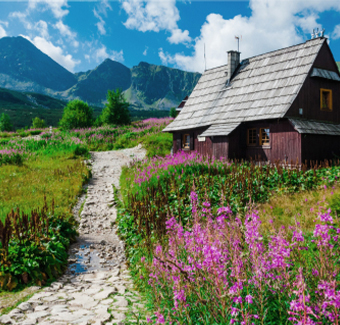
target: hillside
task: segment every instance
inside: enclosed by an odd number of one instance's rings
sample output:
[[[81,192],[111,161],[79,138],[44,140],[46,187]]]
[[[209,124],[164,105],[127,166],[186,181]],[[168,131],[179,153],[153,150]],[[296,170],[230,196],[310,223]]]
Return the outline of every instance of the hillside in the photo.
[[[5,113],[9,115],[15,129],[22,128],[26,126],[30,126],[34,117],[38,117],[44,119],[48,125],[56,126],[62,115],[63,108],[66,104],[66,102],[45,95],[34,93],[23,93],[2,88],[0,88],[0,114]]]
[[[104,62],[94,69],[83,73],[78,73],[78,82],[64,93],[65,98],[78,97],[88,102],[101,104],[102,100],[106,98],[107,90],[119,88],[125,90],[129,88],[131,83],[131,71],[127,67],[120,63],[107,59]]]
[[[65,90],[72,86],[77,81],[75,76],[57,63],[48,56],[39,50],[29,41],[22,37],[4,37],[0,39],[0,87],[13,88],[18,90],[33,91],[39,91],[44,90],[45,94],[50,89],[57,91]]]
[[[57,126],[60,119],[61,119],[63,112],[63,108],[66,106],[67,102],[62,100],[56,99],[46,95],[35,93],[25,92],[27,93],[0,88],[0,114],[5,113],[10,116],[14,129],[18,129],[31,126],[33,118],[38,117],[45,120],[48,125]],[[168,111],[156,110],[134,110],[131,106],[130,113],[133,120],[137,120],[146,119],[152,117],[156,117],[160,118],[169,116]],[[103,108],[96,106],[92,106],[94,110],[94,116],[97,117]]]
[[[140,108],[145,107],[151,108],[166,109],[178,105],[184,97],[190,94],[201,76],[199,73],[191,73],[180,70],[149,64],[145,62],[141,62],[139,65],[132,68],[132,83],[129,89],[125,92],[127,100],[131,103]]]
[[[78,98],[96,106],[103,106],[106,100],[106,95],[108,90],[119,88],[125,91],[126,97],[136,109],[163,109],[168,110],[172,107],[178,105],[184,97],[190,94],[201,74],[188,72],[150,64],[143,62],[131,69],[120,63],[107,59],[95,68],[86,72],[80,72],[73,74],[61,66],[39,50],[33,44],[23,37],[2,37],[0,41],[0,87],[19,91],[40,93],[64,100]]]
[[[340,62],[337,62],[337,64],[340,72]]]

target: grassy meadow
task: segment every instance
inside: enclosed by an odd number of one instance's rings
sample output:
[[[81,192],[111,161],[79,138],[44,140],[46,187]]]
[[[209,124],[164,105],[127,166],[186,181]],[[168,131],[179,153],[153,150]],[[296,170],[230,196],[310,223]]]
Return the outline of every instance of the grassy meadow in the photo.
[[[62,131],[55,129],[50,134],[49,129],[32,129],[0,133],[0,290],[20,290],[30,284],[44,284],[54,279],[62,273],[67,264],[67,249],[69,245],[76,237],[76,223],[72,214],[72,209],[82,191],[83,185],[91,177],[91,172],[85,162],[90,156],[89,150],[100,151],[133,147],[140,143],[148,145],[148,155],[164,155],[169,152],[172,142],[169,136],[159,132],[172,120],[168,118],[162,119],[152,118],[121,127],[111,125],[103,127]]]
[[[126,244],[127,261],[136,286],[143,296],[150,315],[149,323],[157,324],[338,324],[340,315],[340,249],[339,245],[340,223],[338,216],[340,212],[340,165],[338,161],[328,162],[310,169],[305,166],[290,167],[278,164],[261,165],[256,163],[209,159],[196,153],[182,152],[169,156],[173,137],[160,131],[172,120],[154,118],[119,127],[113,125],[66,131],[54,129],[52,135],[46,130],[25,130],[15,133],[0,133],[0,233],[9,234],[1,237],[0,256],[0,287],[3,291],[18,290],[35,283],[42,285],[51,281],[64,271],[67,261],[67,248],[76,235],[71,209],[91,173],[84,162],[92,151],[117,150],[143,144],[148,156],[123,168],[120,182],[121,188],[116,198],[118,210],[117,223],[119,234]],[[37,220],[34,227],[29,227],[29,220]]]
[[[340,301],[340,255],[338,239],[340,232],[340,223],[338,218],[340,191],[339,183],[340,167],[338,162],[333,165],[316,166],[309,170],[304,166],[296,166],[292,169],[278,164],[270,165],[260,165],[209,159],[198,154],[181,152],[175,155],[136,162],[124,170],[121,177],[121,196],[118,223],[119,231],[127,245],[128,262],[136,284],[143,293],[148,306],[153,314],[149,321],[156,324],[338,324]]]

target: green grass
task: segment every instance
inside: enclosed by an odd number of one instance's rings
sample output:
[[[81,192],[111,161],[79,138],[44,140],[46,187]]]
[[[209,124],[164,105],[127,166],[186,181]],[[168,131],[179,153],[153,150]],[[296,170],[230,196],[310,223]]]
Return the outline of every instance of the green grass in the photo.
[[[262,227],[267,230],[272,229],[272,224],[268,221],[273,220],[273,225],[277,228],[284,226],[286,227],[295,225],[296,221],[300,222],[303,230],[310,231],[315,227],[314,221],[316,217],[316,214],[320,207],[328,207],[340,217],[340,185],[336,184],[335,186],[325,189],[324,187],[317,189],[290,194],[283,194],[274,196],[265,203],[257,205],[257,209],[262,222]]]
[[[77,195],[81,193],[84,180],[89,177],[89,172],[82,162],[81,158],[74,158],[70,154],[63,156],[40,156],[36,159],[32,158],[27,161],[21,166],[5,165],[0,167],[0,216],[2,220],[10,210],[18,207],[23,211],[27,212],[33,209],[40,208],[43,204],[45,194],[47,199],[47,203],[50,205],[53,197],[55,204],[55,210],[57,214],[64,215],[70,215],[72,206],[77,202]]]

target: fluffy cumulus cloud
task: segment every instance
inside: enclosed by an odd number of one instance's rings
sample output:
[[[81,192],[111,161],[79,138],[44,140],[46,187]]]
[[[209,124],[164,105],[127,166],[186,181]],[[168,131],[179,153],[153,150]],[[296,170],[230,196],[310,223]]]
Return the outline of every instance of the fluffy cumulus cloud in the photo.
[[[31,38],[27,36],[21,35],[27,39],[36,46],[36,47],[49,56],[58,63],[70,71],[74,72],[74,68],[78,63],[79,65],[80,61],[76,60],[69,54],[64,54],[64,52],[62,48],[58,46],[55,46],[52,42],[47,40],[43,37],[37,36],[32,39]]]
[[[94,55],[96,62],[101,62],[106,59],[109,58],[112,60],[122,62],[124,61],[123,50],[122,50],[118,52],[113,50],[109,51],[107,49],[105,45],[102,45],[101,47],[97,49],[94,53]]]
[[[122,6],[128,16],[128,18],[124,24],[128,29],[135,29],[143,32],[150,31],[158,32],[162,30],[168,31],[172,34],[168,39],[169,42],[174,44],[191,42],[191,39],[187,30],[183,31],[179,29],[177,23],[180,19],[179,11],[176,6],[176,0],[122,0]]]
[[[328,10],[335,10],[340,12],[340,0],[326,0],[322,1],[310,0],[296,0],[292,1],[272,0],[250,0],[250,6],[252,13],[250,17],[246,17],[238,15],[231,19],[224,19],[221,15],[212,13],[206,17],[206,21],[201,28],[200,36],[195,39],[192,55],[188,56],[179,53],[173,54],[165,53],[161,48],[159,51],[159,56],[164,64],[174,64],[178,67],[186,70],[203,72],[205,66],[204,57],[204,46],[206,49],[206,60],[207,68],[211,68],[219,65],[225,64],[227,60],[227,51],[237,49],[237,43],[234,35],[242,35],[242,40],[240,43],[241,56],[244,58],[272,50],[295,44],[304,41],[304,34],[311,32],[314,27],[323,28],[317,21],[319,13]],[[333,33],[333,38],[340,37],[340,33],[337,28]]]
[[[106,33],[105,25],[105,21],[103,17],[107,17],[107,12],[108,10],[112,10],[112,8],[108,2],[108,0],[102,0],[99,5],[97,5],[95,9],[93,11],[95,17],[100,20],[96,23],[96,24],[98,31],[101,35],[105,35]]]

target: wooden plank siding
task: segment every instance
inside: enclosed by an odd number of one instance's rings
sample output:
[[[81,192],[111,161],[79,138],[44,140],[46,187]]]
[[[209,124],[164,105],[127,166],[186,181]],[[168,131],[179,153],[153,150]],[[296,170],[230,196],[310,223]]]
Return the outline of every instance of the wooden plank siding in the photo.
[[[311,70],[299,93],[291,106],[285,116],[288,117],[300,117],[307,119],[332,122],[336,124],[340,124],[340,82],[316,77],[310,77],[312,70]],[[313,67],[337,72],[338,69],[332,54],[328,46],[324,43],[314,63]],[[333,94],[333,109],[331,112],[327,111],[322,111],[320,108],[320,88],[327,89],[331,89]],[[303,108],[303,115],[299,116],[299,108]]]
[[[277,160],[283,161],[286,160],[290,162],[292,160],[301,162],[301,136],[293,127],[288,120],[263,120],[265,121],[249,122],[244,124],[242,132],[245,138],[242,142],[243,143],[244,153],[241,158],[249,160],[250,159],[258,159],[273,162]],[[247,146],[246,141],[247,128],[257,128],[257,135],[259,135],[260,128],[270,128],[270,142],[269,146],[259,146],[259,136],[257,139],[257,146]]]
[[[174,131],[174,152],[178,151],[178,139],[181,139],[182,135],[186,133],[194,133],[194,146],[192,150],[198,152],[203,155],[213,156],[218,159],[222,157],[232,159],[260,159],[268,161],[282,160],[295,161],[298,159],[301,163],[301,136],[293,127],[288,120],[263,120],[265,121],[247,122],[242,124],[228,136],[224,136],[206,137],[205,141],[199,142],[197,138],[206,128],[195,129],[194,131],[190,130],[184,130],[180,133]],[[258,139],[256,147],[247,146],[247,140],[246,136],[248,128],[256,128],[258,135],[260,128],[270,128],[270,147],[260,146]]]

